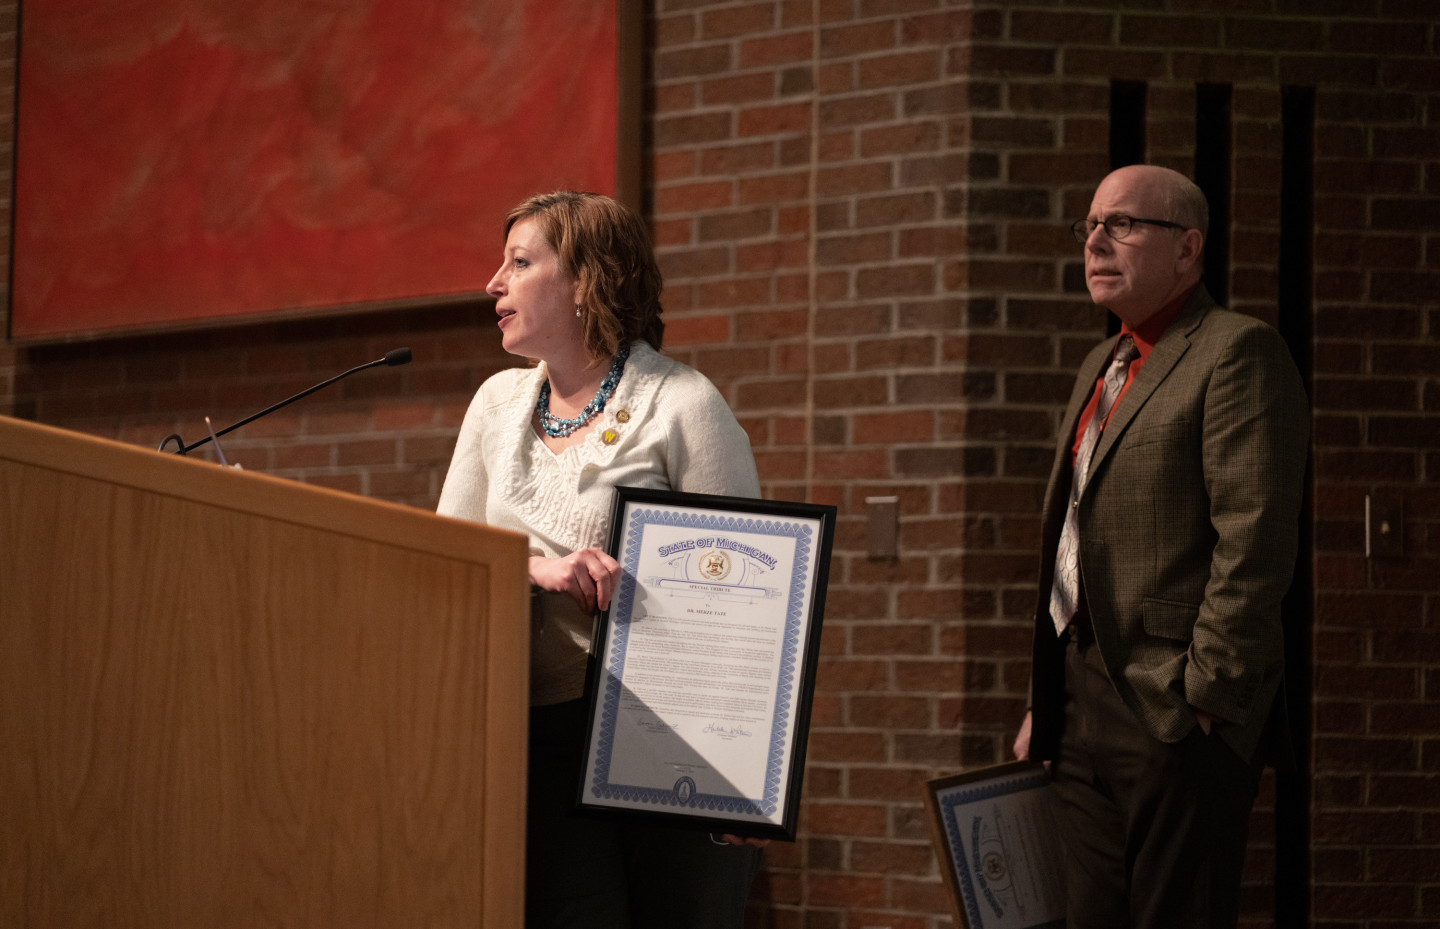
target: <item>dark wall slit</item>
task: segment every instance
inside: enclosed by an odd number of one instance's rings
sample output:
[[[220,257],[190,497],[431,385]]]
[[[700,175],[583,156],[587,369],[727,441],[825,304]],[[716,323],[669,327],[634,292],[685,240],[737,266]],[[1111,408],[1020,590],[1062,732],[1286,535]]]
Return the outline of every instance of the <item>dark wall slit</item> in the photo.
[[[1109,141],[1110,167],[1112,171],[1128,165],[1145,163],[1146,155],[1145,139],[1146,129],[1147,86],[1145,82],[1113,80],[1110,88]],[[1107,314],[1107,335],[1114,335],[1120,331],[1120,320],[1113,314]]]
[[[1232,131],[1232,89],[1230,85],[1201,83],[1196,89],[1195,136],[1195,182],[1205,194],[1210,208],[1209,232],[1206,244],[1204,284],[1220,305],[1228,305],[1229,297]]]
[[[1276,807],[1276,929],[1302,929],[1310,924],[1311,868],[1310,845],[1312,673],[1313,565],[1313,505],[1308,468],[1299,537],[1299,554],[1292,586],[1282,604],[1286,651],[1286,691],[1297,760],[1296,770],[1277,774]],[[1313,88],[1290,87],[1282,89],[1282,164],[1278,315],[1278,325],[1310,393],[1313,375],[1313,180],[1315,97]]]

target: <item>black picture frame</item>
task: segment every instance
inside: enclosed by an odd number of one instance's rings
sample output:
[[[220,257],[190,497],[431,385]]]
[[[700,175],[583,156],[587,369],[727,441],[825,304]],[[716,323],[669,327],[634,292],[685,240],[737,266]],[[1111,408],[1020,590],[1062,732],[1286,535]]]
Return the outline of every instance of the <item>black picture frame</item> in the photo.
[[[1053,817],[1049,770],[1039,762],[1016,761],[929,780],[924,784],[924,796],[933,842],[958,929],[1065,929],[1065,891],[1061,864],[1064,856]]]
[[[621,563],[621,576],[610,605],[596,622],[587,677],[584,773],[576,799],[576,810],[590,815],[619,815],[677,827],[756,838],[795,839],[836,512],[834,506],[621,487],[615,489],[608,552]]]

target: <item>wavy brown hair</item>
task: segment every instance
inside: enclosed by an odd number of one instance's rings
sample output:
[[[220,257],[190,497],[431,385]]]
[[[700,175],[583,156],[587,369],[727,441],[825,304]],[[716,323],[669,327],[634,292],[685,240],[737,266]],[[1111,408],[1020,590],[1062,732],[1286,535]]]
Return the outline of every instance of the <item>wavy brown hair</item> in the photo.
[[[549,245],[557,251],[562,271],[576,283],[586,348],[595,360],[609,359],[620,347],[642,339],[659,350],[663,336],[660,296],[663,284],[646,225],[635,211],[607,196],[569,190],[531,196],[510,211],[504,224],[504,237],[522,219],[534,219]]]

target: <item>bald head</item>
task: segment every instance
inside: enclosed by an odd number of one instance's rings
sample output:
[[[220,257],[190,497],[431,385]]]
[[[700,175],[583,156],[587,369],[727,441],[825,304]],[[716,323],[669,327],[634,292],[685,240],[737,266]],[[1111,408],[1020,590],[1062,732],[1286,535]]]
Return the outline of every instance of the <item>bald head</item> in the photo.
[[[1208,228],[1208,206],[1200,189],[1181,173],[1154,165],[1134,165],[1121,168],[1107,175],[1096,190],[1088,218],[1098,223],[1119,215],[1150,222],[1134,224],[1124,239],[1113,239],[1102,225],[1092,230],[1085,244],[1086,283],[1095,302],[1112,310],[1133,328],[1200,281],[1204,237]],[[1175,229],[1155,222],[1180,226]]]

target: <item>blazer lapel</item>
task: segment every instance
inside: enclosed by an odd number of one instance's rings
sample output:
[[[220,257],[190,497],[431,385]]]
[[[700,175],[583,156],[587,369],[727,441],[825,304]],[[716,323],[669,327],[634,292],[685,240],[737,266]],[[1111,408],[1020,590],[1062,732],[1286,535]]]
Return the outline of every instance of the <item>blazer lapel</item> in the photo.
[[[1119,441],[1129,424],[1171,372],[1189,348],[1189,337],[1208,311],[1217,305],[1202,283],[1197,288],[1186,306],[1156,344],[1133,382],[1129,386],[1101,436],[1090,463],[1090,476]]]
[[[1059,435],[1060,441],[1047,489],[1043,512],[1047,519],[1052,510],[1053,501],[1062,497],[1068,497],[1071,491],[1071,450],[1076,439],[1075,434],[1079,416],[1087,404],[1102,370],[1109,364],[1114,346],[1118,339],[1118,335],[1104,342],[1106,349],[1092,354],[1078,371],[1076,377],[1076,384],[1060,427]]]

